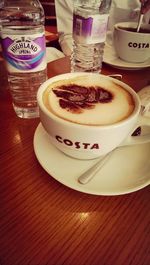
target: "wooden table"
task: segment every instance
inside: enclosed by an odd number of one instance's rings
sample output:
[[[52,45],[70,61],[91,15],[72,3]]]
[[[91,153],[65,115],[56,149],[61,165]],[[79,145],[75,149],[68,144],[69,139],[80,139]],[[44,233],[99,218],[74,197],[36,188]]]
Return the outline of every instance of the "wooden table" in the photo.
[[[115,196],[102,196],[90,195],[73,190],[61,184],[47,174],[38,162],[35,156],[33,148],[33,138],[36,127],[39,123],[39,119],[34,119],[28,120],[17,118],[13,110],[9,93],[5,69],[2,60],[0,66],[0,155],[0,249],[0,265],[150,265],[150,205],[149,201],[150,197],[150,188],[148,187],[127,195]],[[150,80],[150,73],[149,69],[137,71],[118,70],[104,64],[102,73],[106,74],[119,73],[123,74],[123,80],[130,85],[137,91],[148,84]],[[48,73],[49,77],[69,71],[70,64],[68,58],[63,58],[48,64]]]

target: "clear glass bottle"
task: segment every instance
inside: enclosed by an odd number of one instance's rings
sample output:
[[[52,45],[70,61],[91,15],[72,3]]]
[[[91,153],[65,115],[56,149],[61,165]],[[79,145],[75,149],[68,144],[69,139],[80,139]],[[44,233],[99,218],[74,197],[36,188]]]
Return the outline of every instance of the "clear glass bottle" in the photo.
[[[109,13],[111,2],[111,0],[77,0],[74,2],[73,23],[73,51],[71,57],[71,72],[101,72],[104,48],[106,37],[107,28]]]
[[[24,1],[16,0],[3,0],[3,5],[0,10],[1,27],[1,31],[2,47],[3,53],[6,63],[8,74],[8,78],[13,105],[15,111],[17,115],[22,118],[34,118],[39,116],[39,112],[36,99],[37,91],[41,83],[45,81],[47,76],[46,65],[46,56],[45,37],[45,33],[44,24],[45,20],[43,8],[38,0],[22,0]]]

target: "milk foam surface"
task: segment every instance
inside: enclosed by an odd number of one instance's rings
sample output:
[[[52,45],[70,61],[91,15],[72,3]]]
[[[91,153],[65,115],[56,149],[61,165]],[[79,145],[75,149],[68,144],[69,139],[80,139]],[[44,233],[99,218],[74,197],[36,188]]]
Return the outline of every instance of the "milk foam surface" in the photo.
[[[66,120],[76,123],[90,125],[107,125],[116,123],[126,118],[133,112],[134,108],[134,101],[130,93],[123,88],[119,85],[114,82],[116,81],[106,79],[102,76],[95,76],[93,81],[89,75],[71,79],[61,80],[49,85],[44,95],[44,103],[49,110],[59,117]],[[78,93],[70,92],[70,87],[79,86],[80,90],[88,89],[88,94],[90,89],[91,90],[94,91],[98,89],[101,93],[102,90],[102,98],[104,95],[104,100],[99,99],[98,103],[96,100],[92,101],[91,98],[92,93],[89,94],[87,100],[87,96],[78,98]],[[79,102],[78,108],[70,108],[70,104],[74,104],[74,97],[76,97]],[[68,89],[71,94],[71,97],[69,93],[69,98],[73,99],[73,102],[67,99],[68,95],[66,97],[66,87],[68,94]],[[66,105],[61,104],[61,102],[65,102]]]

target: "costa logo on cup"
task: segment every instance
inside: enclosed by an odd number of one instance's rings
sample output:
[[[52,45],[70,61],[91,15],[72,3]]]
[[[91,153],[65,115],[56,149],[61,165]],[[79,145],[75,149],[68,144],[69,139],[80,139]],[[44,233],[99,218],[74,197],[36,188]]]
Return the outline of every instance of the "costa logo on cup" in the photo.
[[[100,149],[100,147],[98,143],[94,143],[90,144],[92,143],[82,142],[84,143],[77,141],[75,141],[75,142],[69,139],[63,139],[61,136],[57,135],[55,137],[58,142],[66,145],[71,147],[71,146],[77,149],[86,149],[90,150],[91,148],[91,150],[96,149]]]
[[[133,42],[129,42],[128,45],[129,47],[136,48],[149,48],[149,43],[139,43]]]

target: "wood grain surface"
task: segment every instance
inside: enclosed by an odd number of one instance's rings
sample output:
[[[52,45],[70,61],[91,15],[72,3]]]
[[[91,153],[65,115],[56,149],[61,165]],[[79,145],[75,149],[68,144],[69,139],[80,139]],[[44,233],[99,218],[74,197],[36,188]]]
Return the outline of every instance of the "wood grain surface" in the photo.
[[[148,187],[133,193],[127,195],[115,196],[102,196],[90,195],[79,192],[66,187],[55,180],[47,174],[38,162],[35,156],[33,146],[33,138],[36,127],[39,123],[39,119],[34,119],[28,120],[17,118],[12,108],[11,99],[8,88],[6,72],[3,61],[0,64],[0,265],[150,265],[150,188]],[[118,70],[104,64],[102,73],[106,74],[119,73],[123,74],[123,81],[129,84],[137,91],[148,84],[150,81],[150,69],[136,71]],[[70,71],[70,65],[69,58],[63,58],[48,64],[48,77]]]

